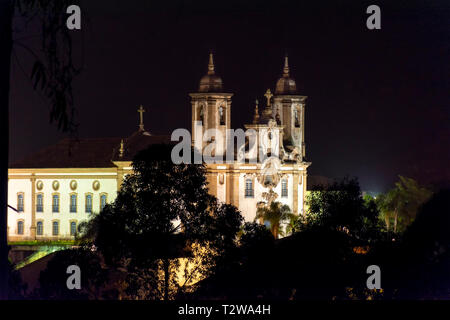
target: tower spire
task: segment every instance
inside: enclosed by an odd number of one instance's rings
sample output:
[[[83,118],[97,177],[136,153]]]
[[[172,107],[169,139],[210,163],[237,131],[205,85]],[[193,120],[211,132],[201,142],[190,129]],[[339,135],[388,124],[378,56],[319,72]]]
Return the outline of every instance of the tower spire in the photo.
[[[208,71],[208,75],[212,75],[215,74],[214,65],[213,57],[213,53],[211,51],[209,57]]]
[[[259,110],[258,106],[259,102],[258,99],[256,99],[255,104],[255,112],[253,122],[254,124],[258,124],[259,122],[259,118],[260,118],[259,114]]]
[[[283,71],[283,76],[288,77],[289,77],[289,68],[288,61],[288,57],[286,54],[285,59]]]

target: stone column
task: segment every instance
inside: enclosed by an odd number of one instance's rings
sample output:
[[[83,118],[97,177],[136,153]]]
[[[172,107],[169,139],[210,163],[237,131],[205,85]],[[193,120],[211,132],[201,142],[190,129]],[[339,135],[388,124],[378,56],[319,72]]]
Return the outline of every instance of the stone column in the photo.
[[[293,177],[293,214],[298,214],[298,192],[299,178],[299,174],[296,172],[294,172]]]
[[[303,188],[303,193],[302,197],[303,205],[303,215],[306,215],[305,206],[305,200],[307,188],[307,174],[306,167],[303,172],[302,180]]]
[[[305,146],[305,105],[303,102],[301,110],[301,116],[302,117],[301,121],[302,121],[301,125],[302,129],[301,138],[302,154],[302,158],[305,158],[306,153]]]
[[[228,172],[226,176],[226,202],[235,206],[239,209],[239,173],[232,172]]]
[[[31,203],[31,219],[30,234],[30,238],[33,240],[37,239],[36,238],[36,187],[36,179],[33,174],[31,175],[34,176],[30,179],[31,183],[31,198],[32,196]]]

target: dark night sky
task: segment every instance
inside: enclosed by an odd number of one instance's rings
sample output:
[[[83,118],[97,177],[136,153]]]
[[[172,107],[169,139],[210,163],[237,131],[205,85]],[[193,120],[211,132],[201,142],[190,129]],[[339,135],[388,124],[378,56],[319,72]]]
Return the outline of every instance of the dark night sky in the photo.
[[[75,95],[80,137],[126,137],[136,130],[138,122],[137,106],[143,104],[147,109],[146,128],[154,134],[169,134],[176,128],[190,128],[190,101],[187,93],[197,91],[199,79],[206,73],[208,54],[211,48],[215,54],[216,72],[221,76],[228,91],[234,93],[232,108],[232,127],[241,128],[252,119],[255,98],[261,99],[267,87],[274,91],[275,82],[281,74],[284,54],[288,52],[291,70],[301,94],[308,96],[306,111],[306,129],[307,159],[313,163],[309,173],[329,177],[358,176],[364,190],[381,191],[390,186],[399,174],[415,177],[424,182],[450,180],[450,114],[449,83],[450,1],[251,1],[140,1],[96,0],[82,2],[82,31],[75,34],[77,56],[84,52],[85,59],[83,72],[75,81]],[[32,88],[29,77],[33,60],[17,46],[16,51],[21,66],[13,59],[11,98],[11,135],[10,160],[14,161],[64,137],[48,120],[48,105]],[[382,29],[373,31],[366,29],[366,9],[371,3],[381,6]],[[37,29],[15,34],[16,38],[40,34]],[[37,48],[35,38],[27,38],[28,44]],[[84,46],[80,46],[80,34],[84,37]]]

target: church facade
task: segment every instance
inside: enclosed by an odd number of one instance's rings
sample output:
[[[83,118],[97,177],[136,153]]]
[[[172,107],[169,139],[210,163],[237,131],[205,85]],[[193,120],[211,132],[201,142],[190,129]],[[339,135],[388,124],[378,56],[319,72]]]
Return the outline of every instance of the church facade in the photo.
[[[139,151],[151,144],[171,142],[171,137],[152,135],[144,129],[143,111],[141,106],[139,130],[127,138],[65,139],[34,154],[12,165],[9,170],[8,193],[8,241],[73,239],[80,222],[87,220],[109,203],[114,200],[125,176],[132,172],[132,158]],[[254,133],[254,139],[246,138],[243,144],[236,146],[236,159],[219,163],[207,163],[206,168],[209,191],[221,201],[235,205],[242,213],[246,221],[254,221],[258,207],[278,201],[289,206],[294,214],[305,214],[304,204],[307,182],[307,169],[310,163],[305,160],[305,138],[304,133],[306,96],[298,95],[295,81],[290,75],[288,60],[286,56],[282,75],[276,83],[274,94],[268,89],[265,95],[266,101],[264,108],[256,101],[253,120],[244,127]],[[210,54],[207,74],[201,78],[198,91],[190,94],[192,113],[192,146],[203,151],[213,141],[216,153],[223,153],[229,143],[226,130],[231,129],[232,93],[224,92],[222,79],[216,74],[212,54]],[[224,138],[215,140],[208,132],[220,132]]]

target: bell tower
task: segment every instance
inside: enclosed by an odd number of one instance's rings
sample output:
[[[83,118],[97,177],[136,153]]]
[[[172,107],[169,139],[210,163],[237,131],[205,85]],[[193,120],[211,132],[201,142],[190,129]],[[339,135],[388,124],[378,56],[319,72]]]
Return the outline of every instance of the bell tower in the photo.
[[[231,128],[231,98],[233,94],[224,92],[222,79],[215,73],[213,54],[210,52],[209,59],[208,70],[207,74],[202,77],[200,81],[198,92],[190,93],[192,110],[192,144],[196,147],[200,147],[195,145],[195,141],[201,141],[201,146],[201,150],[212,141],[216,141],[215,155],[221,154],[225,154],[226,147],[227,143],[226,130]],[[217,136],[221,134],[221,139]]]
[[[288,62],[288,58],[286,55],[284,63],[283,73],[282,77],[277,80],[275,92],[273,114],[279,114],[279,120],[284,127],[284,144],[299,149],[303,159],[305,156],[305,140],[304,138],[305,108],[307,96],[299,95],[297,89],[295,80],[290,75],[290,71]]]

